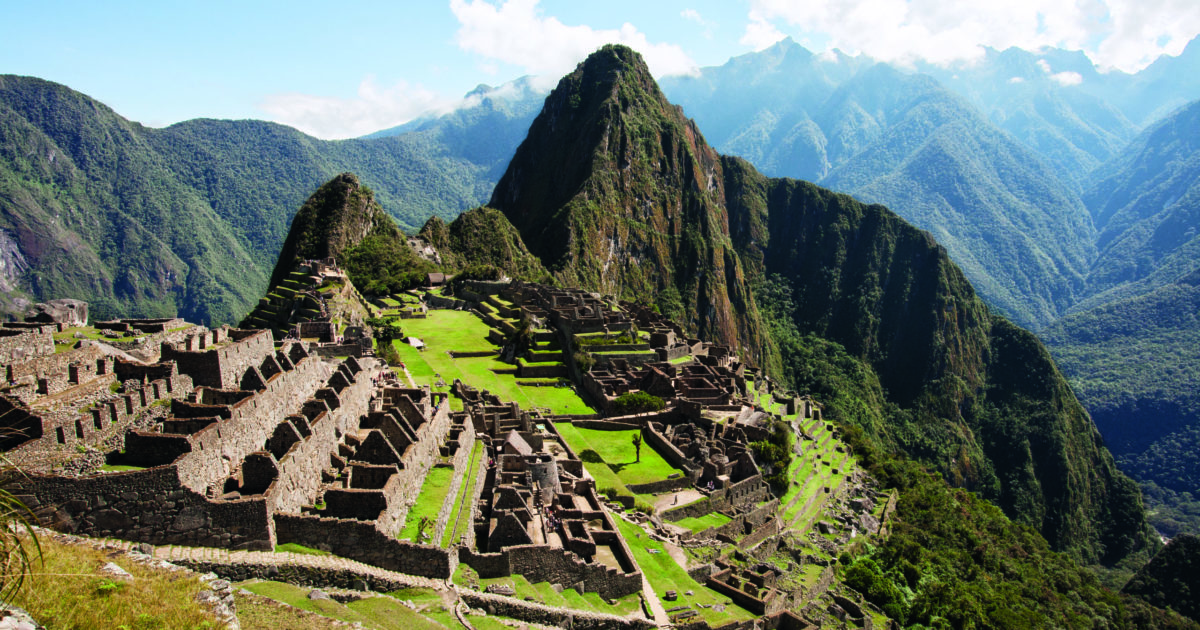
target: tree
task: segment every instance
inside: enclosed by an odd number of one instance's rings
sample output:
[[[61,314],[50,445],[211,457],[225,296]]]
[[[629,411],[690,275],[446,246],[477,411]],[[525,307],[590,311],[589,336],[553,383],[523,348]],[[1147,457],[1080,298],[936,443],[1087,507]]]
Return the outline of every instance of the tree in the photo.
[[[639,433],[634,433],[632,437],[632,442],[635,448],[635,454],[636,458],[635,463],[640,463],[640,448],[642,444],[642,438],[639,431]]]

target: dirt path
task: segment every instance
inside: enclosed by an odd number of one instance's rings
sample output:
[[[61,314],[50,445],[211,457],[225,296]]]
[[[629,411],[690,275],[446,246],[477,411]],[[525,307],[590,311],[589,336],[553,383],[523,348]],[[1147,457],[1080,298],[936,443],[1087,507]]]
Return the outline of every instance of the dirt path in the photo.
[[[693,489],[686,489],[677,492],[662,494],[657,497],[655,503],[656,512],[660,513],[673,507],[685,505],[703,497],[702,493]]]

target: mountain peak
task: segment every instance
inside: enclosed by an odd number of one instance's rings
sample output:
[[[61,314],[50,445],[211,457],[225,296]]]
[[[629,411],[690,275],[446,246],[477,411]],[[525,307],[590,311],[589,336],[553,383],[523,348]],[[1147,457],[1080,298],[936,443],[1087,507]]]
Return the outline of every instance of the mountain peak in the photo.
[[[338,258],[347,250],[358,244],[370,233],[380,231],[399,233],[394,223],[375,199],[373,191],[362,185],[355,174],[347,172],[336,176],[315,191],[295,215],[269,283],[273,286],[291,273],[300,261],[311,259]]]
[[[489,205],[503,212],[520,233],[529,249],[563,285],[587,287],[630,300],[658,300],[663,313],[676,318],[698,335],[757,352],[762,346],[756,314],[736,255],[730,250],[720,159],[678,107],[669,104],[640,55],[626,46],[608,45],[589,56],[552,91],[494,191]],[[732,288],[723,279],[734,278]]]

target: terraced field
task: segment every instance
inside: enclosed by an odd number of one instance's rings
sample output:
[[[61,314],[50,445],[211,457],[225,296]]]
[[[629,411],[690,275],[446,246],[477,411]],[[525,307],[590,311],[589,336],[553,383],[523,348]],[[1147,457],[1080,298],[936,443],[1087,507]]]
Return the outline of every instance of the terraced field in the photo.
[[[437,391],[447,392],[455,379],[460,379],[469,385],[492,392],[502,399],[515,401],[525,409],[539,408],[548,410],[554,414],[589,414],[594,413],[571,387],[549,386],[524,386],[511,371],[516,367],[498,360],[499,347],[488,339],[489,327],[476,314],[464,311],[432,310],[426,319],[399,320],[405,336],[421,339],[426,345],[425,351],[418,351],[400,338],[393,343],[417,385],[429,384]],[[453,357],[449,352],[497,352],[497,357]],[[462,404],[452,400],[453,409],[460,409]],[[440,378],[444,386],[436,386]]]

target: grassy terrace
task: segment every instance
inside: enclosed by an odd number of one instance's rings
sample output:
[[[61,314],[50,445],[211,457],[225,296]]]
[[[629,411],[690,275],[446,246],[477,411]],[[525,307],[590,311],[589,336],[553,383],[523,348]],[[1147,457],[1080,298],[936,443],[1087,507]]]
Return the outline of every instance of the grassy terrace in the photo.
[[[640,594],[635,593],[616,600],[616,605],[609,604],[599,594],[594,592],[581,594],[571,588],[564,589],[561,593],[555,591],[549,582],[531,583],[520,574],[505,577],[485,579],[479,579],[473,570],[465,564],[460,564],[453,578],[454,582],[462,587],[475,582],[483,589],[494,584],[504,584],[513,588],[517,599],[529,598],[537,602],[552,606],[624,616],[641,609]]]
[[[587,414],[594,413],[570,387],[523,387],[513,374],[497,374],[492,370],[513,370],[516,366],[504,363],[493,357],[467,358],[452,358],[446,351],[474,352],[479,351],[498,351],[499,347],[487,340],[488,326],[473,313],[463,311],[433,310],[426,319],[401,320],[405,336],[419,337],[428,347],[421,353],[399,339],[393,342],[417,384],[435,384],[439,373],[447,386],[437,390],[448,391],[448,386],[457,378],[474,387],[488,390],[503,399],[516,401],[523,409],[546,408],[557,414]]]
[[[732,518],[716,512],[714,512],[701,517],[690,517],[682,519],[672,524],[687,528],[693,532],[700,532],[712,527],[718,527],[730,522]]]
[[[710,626],[717,627],[729,622],[753,619],[755,615],[736,605],[729,599],[696,582],[665,550],[662,543],[651,539],[649,534],[636,525],[618,517],[615,520],[623,538],[633,552],[635,560],[660,600],[667,590],[675,590],[679,600],[672,602],[662,601],[665,609],[681,605],[691,605]],[[710,606],[721,603],[726,608],[722,611],[716,611]],[[684,594],[690,590],[695,593],[691,597]],[[701,607],[697,604],[705,604],[710,607]]]
[[[428,518],[430,522],[426,532],[432,536],[433,532],[434,522],[444,503],[455,472],[453,468],[447,467],[434,467],[429,470],[416,501],[408,513],[403,530],[397,534],[397,538],[417,542],[423,542],[417,538],[421,518]]]
[[[311,588],[295,586],[287,583],[264,581],[248,581],[238,585],[253,593],[326,617],[349,623],[359,623],[368,628],[383,630],[425,629],[434,630],[442,627],[439,623],[409,608],[393,597],[384,596],[367,598],[345,604],[332,600],[310,600],[307,595]],[[265,623],[251,627],[270,627]],[[453,627],[462,627],[455,620]],[[297,627],[289,624],[281,627]],[[239,601],[239,614],[242,605]]]
[[[467,468],[457,498],[450,514],[450,518],[440,543],[441,547],[445,548],[453,542],[458,541],[460,537],[472,524],[473,509],[472,503],[475,493],[475,488],[477,473],[480,468],[485,465],[485,450],[482,440],[475,440]]]
[[[635,462],[635,449],[631,440],[637,430],[606,431],[576,427],[568,422],[554,424],[556,428],[578,456],[586,450],[596,451],[605,463],[584,463],[587,468],[597,480],[597,487],[602,489],[601,478],[605,468],[624,484],[640,484],[663,480],[672,474],[683,472],[664,459],[660,454],[647,444],[641,445],[641,462]]]

